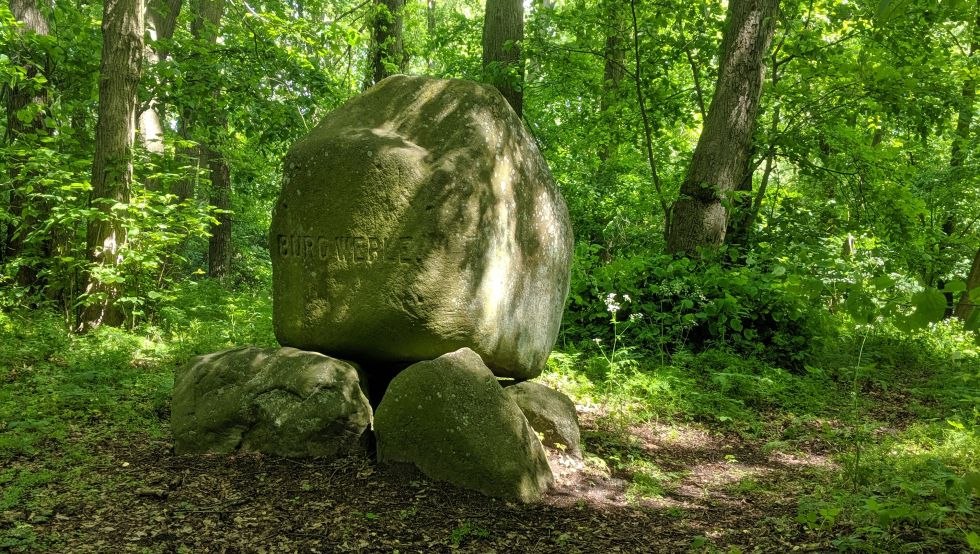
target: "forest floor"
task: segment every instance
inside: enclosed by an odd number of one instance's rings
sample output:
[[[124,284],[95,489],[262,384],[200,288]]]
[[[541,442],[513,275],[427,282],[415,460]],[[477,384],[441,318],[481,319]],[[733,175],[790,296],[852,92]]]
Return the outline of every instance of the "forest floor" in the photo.
[[[582,414],[587,446],[593,451],[583,461],[552,450],[548,453],[556,475],[556,487],[538,504],[524,505],[496,500],[439,483],[392,474],[362,456],[327,462],[280,459],[253,454],[203,457],[173,456],[170,442],[137,433],[94,440],[81,434],[73,439],[85,444],[86,460],[75,479],[48,483],[42,494],[57,500],[29,513],[14,508],[0,514],[0,532],[31,529],[30,549],[70,552],[635,552],[730,549],[771,551],[824,550],[829,544],[796,521],[798,497],[839,467],[820,452],[781,453],[733,435],[715,434],[696,427],[650,423],[615,432],[597,427],[594,418]],[[10,460],[9,469],[42,474],[70,454],[53,447],[35,457]],[[632,470],[616,462],[623,457],[632,461]],[[639,480],[637,473],[656,468]]]
[[[793,373],[723,352],[678,356],[668,363],[639,359],[633,367],[614,371],[577,354],[556,354],[542,380],[568,393],[576,402],[583,431],[584,458],[548,451],[557,484],[540,502],[528,505],[507,502],[378,467],[367,455],[331,461],[290,460],[245,453],[229,456],[174,456],[169,428],[169,399],[175,367],[194,355],[241,343],[270,344],[269,306],[255,308],[255,300],[233,298],[212,310],[221,314],[208,323],[200,311],[181,312],[181,333],[150,328],[133,331],[107,329],[82,337],[67,334],[57,317],[27,312],[0,316],[0,552],[622,552],[961,551],[980,547],[975,501],[980,491],[980,437],[977,412],[980,371],[976,346],[933,335],[907,344],[883,337],[866,341],[865,359],[874,372],[859,372],[845,361],[823,360],[825,368]],[[853,359],[853,352],[840,348],[841,360]]]

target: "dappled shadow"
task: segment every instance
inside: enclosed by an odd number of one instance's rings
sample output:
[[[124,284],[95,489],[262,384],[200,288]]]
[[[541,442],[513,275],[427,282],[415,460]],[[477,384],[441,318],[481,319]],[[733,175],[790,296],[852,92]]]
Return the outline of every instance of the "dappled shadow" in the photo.
[[[57,514],[34,527],[44,541],[52,541],[53,550],[89,551],[174,550],[243,552],[247,551],[404,552],[606,552],[684,551],[703,539],[717,546],[757,547],[771,552],[805,540],[809,531],[794,522],[800,469],[820,467],[823,462],[775,453],[763,454],[755,444],[733,443],[732,436],[714,436],[695,428],[647,426],[634,441],[601,435],[586,421],[590,458],[584,462],[551,449],[548,454],[557,479],[555,488],[538,504],[526,505],[492,499],[470,491],[380,468],[363,455],[329,462],[280,459],[245,453],[228,456],[174,456],[167,441],[148,442],[142,436],[116,437],[101,443],[105,464],[97,486],[83,495],[54,491],[71,500],[56,507]],[[632,455],[670,469],[675,478],[658,498],[630,494],[635,475],[615,465]],[[767,494],[744,494],[736,488],[748,478],[769,483]],[[779,482],[795,483],[779,493]]]
[[[305,317],[277,317],[277,332],[282,343],[368,363],[385,363],[431,359],[464,346],[473,347],[498,374],[523,377],[544,364],[557,329],[568,277],[555,260],[572,254],[567,211],[529,132],[494,88],[463,80],[423,81],[395,75],[366,92],[362,103],[331,113],[312,133],[294,145],[286,161],[286,176],[273,224],[273,235],[298,228],[311,235],[321,231],[310,222],[327,221],[323,228],[374,237],[382,244],[408,237],[415,251],[409,263],[356,272],[346,261],[327,258],[320,265],[281,273],[275,282],[276,308],[299,301]],[[363,336],[387,338],[365,343]]]

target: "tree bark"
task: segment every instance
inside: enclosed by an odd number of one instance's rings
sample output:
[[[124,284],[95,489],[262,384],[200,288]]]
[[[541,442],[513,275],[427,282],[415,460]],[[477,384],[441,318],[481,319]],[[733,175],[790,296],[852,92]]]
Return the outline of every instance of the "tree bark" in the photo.
[[[176,20],[182,5],[182,0],[150,0],[147,5],[145,17],[146,21],[145,62],[148,67],[152,67],[168,56],[165,48],[160,47],[158,41],[166,41],[171,39],[175,28]],[[145,149],[152,154],[159,156],[164,153],[163,130],[159,113],[159,101],[154,97],[149,99],[147,107],[139,116],[139,131]]]
[[[3,91],[6,98],[6,142],[12,145],[24,141],[30,142],[21,146],[23,150],[30,151],[34,140],[49,133],[44,122],[49,102],[48,88],[44,85],[35,83],[32,79],[50,72],[48,56],[27,50],[12,52],[12,61],[23,67],[26,80],[11,87],[5,86]],[[8,172],[10,179],[8,213],[13,217],[7,221],[0,252],[0,261],[6,262],[23,253],[28,244],[25,240],[26,236],[39,220],[45,219],[50,207],[45,203],[30,199],[24,193],[24,185],[37,176],[25,169],[26,158],[14,155],[10,161]],[[49,24],[33,0],[10,0],[11,13],[20,24],[19,33],[45,36],[49,34]],[[26,260],[17,273],[17,283],[26,286],[37,284],[38,267]],[[33,257],[46,257],[51,251],[51,239],[43,239]],[[20,120],[20,111],[34,108],[34,112],[28,121]]]
[[[403,47],[403,12],[406,0],[375,0],[376,13],[373,23],[373,45],[371,55],[372,81],[376,83],[391,75],[406,72],[408,60]]]
[[[212,187],[210,204],[219,210],[215,217],[219,222],[211,226],[211,235],[209,239],[208,264],[208,276],[220,279],[229,273],[231,260],[231,239],[232,223],[230,211],[230,203],[231,181],[229,165],[221,154],[209,149],[208,156],[208,162]]]
[[[671,210],[666,250],[672,253],[691,253],[699,247],[719,246],[724,242],[727,222],[727,205],[732,193],[745,177],[746,160],[750,156],[752,137],[758,111],[764,73],[764,58],[772,38],[779,0],[732,0],[729,5],[726,24],[721,47],[721,59],[717,83],[703,128],[678,198]]]
[[[90,205],[99,210],[99,215],[89,221],[87,236],[87,245],[89,260],[93,266],[104,268],[120,265],[126,240],[126,230],[111,208],[115,203],[129,203],[133,167],[132,163],[138,88],[142,70],[144,13],[143,0],[105,0],[102,27],[103,42],[100,73],[98,114]],[[103,271],[90,271],[87,279],[86,292],[89,301],[81,313],[79,328],[84,331],[103,325],[121,325],[124,321],[124,312],[117,303],[120,290],[117,284],[103,281],[99,274]]]
[[[426,13],[427,35],[430,46],[429,51],[427,54],[427,68],[430,74],[434,71],[435,64],[433,42],[437,30],[436,9],[436,0],[426,0]]]
[[[977,82],[973,72],[964,81],[961,92],[960,104],[957,119],[957,125],[951,149],[950,166],[955,174],[960,171],[966,159],[967,149],[970,144],[970,135],[975,106]],[[980,0],[978,0],[975,10],[975,19],[970,47],[967,58],[971,59],[980,48]]]
[[[522,44],[524,32],[524,8],[522,0],[487,0],[482,40],[482,63],[485,81],[491,84],[501,92],[518,116],[522,116],[523,105],[524,63],[522,52]]]
[[[230,169],[225,158],[212,137],[227,133],[227,121],[221,112],[205,114],[194,119],[207,125],[211,131],[205,134],[208,138],[202,141],[198,148],[198,164],[209,169],[211,187],[209,203],[219,211],[216,216],[217,222],[211,226],[208,251],[208,275],[217,278],[225,276],[230,269],[232,223],[229,211],[231,207],[230,202],[231,184]],[[192,7],[191,33],[195,39],[211,45],[216,44],[225,7],[225,0],[193,0]],[[219,93],[216,89],[214,95],[216,100]]]
[[[730,216],[726,233],[729,243],[744,246],[749,244],[756,221],[766,194],[774,166],[776,154],[775,146],[770,143],[764,155],[764,168],[759,187],[755,194],[751,196],[754,167],[751,163],[751,156],[746,159],[746,171],[743,182],[739,190],[745,193],[744,197],[735,200],[736,213]],[[774,107],[769,130],[769,141],[775,141],[780,126],[781,106],[777,103]],[[772,62],[770,85],[775,89],[780,79],[779,65],[774,55]]]
[[[622,141],[622,125],[616,121],[615,108],[625,98],[621,88],[625,70],[626,38],[628,31],[625,11],[619,0],[607,0],[603,6],[606,29],[604,52],[603,82],[600,100],[600,119],[603,125],[603,130],[608,134],[599,147],[600,175],[607,174],[610,166],[615,164],[615,155]]]

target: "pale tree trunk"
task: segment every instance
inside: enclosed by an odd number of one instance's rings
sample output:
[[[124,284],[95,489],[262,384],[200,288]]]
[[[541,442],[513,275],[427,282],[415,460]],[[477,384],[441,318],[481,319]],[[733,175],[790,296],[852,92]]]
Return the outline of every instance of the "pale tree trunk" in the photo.
[[[524,37],[524,11],[523,0],[487,0],[482,40],[482,63],[486,81],[496,87],[507,100],[518,116],[522,116],[523,106],[524,63],[521,44]]]
[[[146,26],[145,62],[149,68],[154,66],[167,57],[166,51],[158,45],[158,41],[166,41],[171,39],[175,28],[176,20],[182,5],[182,0],[150,0],[147,5],[145,14]],[[159,102],[155,97],[149,99],[146,109],[139,116],[139,130],[145,150],[154,155],[160,156],[164,153],[163,130],[159,113]]]
[[[98,113],[90,204],[101,213],[88,224],[87,243],[89,260],[93,266],[105,268],[119,265],[126,240],[126,230],[111,209],[115,203],[129,203],[133,167],[132,163],[138,88],[142,69],[144,12],[142,0],[105,0],[102,27],[103,42],[100,72]],[[117,285],[101,282],[97,274],[102,271],[91,271],[85,288],[89,299],[81,314],[79,326],[83,332],[101,325],[121,325],[124,321],[124,313],[116,302],[120,292]]]
[[[376,10],[372,28],[373,43],[371,53],[371,78],[376,83],[393,74],[406,72],[408,60],[403,48],[403,12],[406,0],[374,0]]]
[[[426,0],[426,11],[427,33],[429,44],[432,44],[437,31],[436,8],[436,0]],[[431,46],[427,55],[427,67],[430,74],[434,71],[435,63]]]
[[[6,142],[11,145],[21,141],[33,141],[49,132],[44,123],[49,101],[48,89],[43,85],[35,85],[31,80],[49,70],[47,59],[40,59],[36,52],[11,52],[13,62],[23,66],[27,82],[4,88],[3,94],[6,98]],[[10,160],[8,171],[10,179],[8,212],[14,219],[8,220],[3,238],[4,243],[0,248],[0,261],[7,261],[23,253],[26,243],[24,239],[40,220],[45,218],[50,206],[25,197],[23,186],[35,176],[27,172],[23,166],[27,159],[17,156]],[[45,36],[49,34],[48,22],[33,0],[10,0],[11,13],[21,24],[20,33]],[[19,284],[27,286],[36,284],[39,269],[33,265],[25,263],[18,272],[17,279]],[[43,240],[34,255],[45,257],[51,252],[51,240]],[[37,108],[33,118],[25,123],[18,116],[18,112],[33,106]],[[24,144],[25,150],[33,150],[28,144]]]
[[[764,59],[773,34],[779,0],[732,0],[729,4],[726,24],[720,51],[721,57],[718,79],[704,125],[678,198],[671,210],[666,250],[671,253],[692,252],[699,247],[719,246],[724,242],[727,222],[726,203],[743,179],[751,149],[752,135],[756,120],[765,70]]]

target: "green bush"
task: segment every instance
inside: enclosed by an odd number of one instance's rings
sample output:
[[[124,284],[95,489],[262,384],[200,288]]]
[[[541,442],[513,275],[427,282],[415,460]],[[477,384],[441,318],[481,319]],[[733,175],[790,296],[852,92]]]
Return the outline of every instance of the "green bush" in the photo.
[[[783,367],[802,368],[824,325],[815,304],[821,289],[821,282],[788,274],[785,266],[766,261],[732,265],[717,259],[695,260],[659,254],[636,255],[605,262],[598,257],[598,246],[579,245],[573,270],[570,297],[563,332],[565,342],[582,343],[596,339],[611,343],[614,338],[610,322],[610,308],[615,308],[617,321],[626,323],[619,331],[624,342],[632,347],[656,353],[673,352],[683,349],[698,351],[711,347],[725,347],[737,353],[757,357]]]

